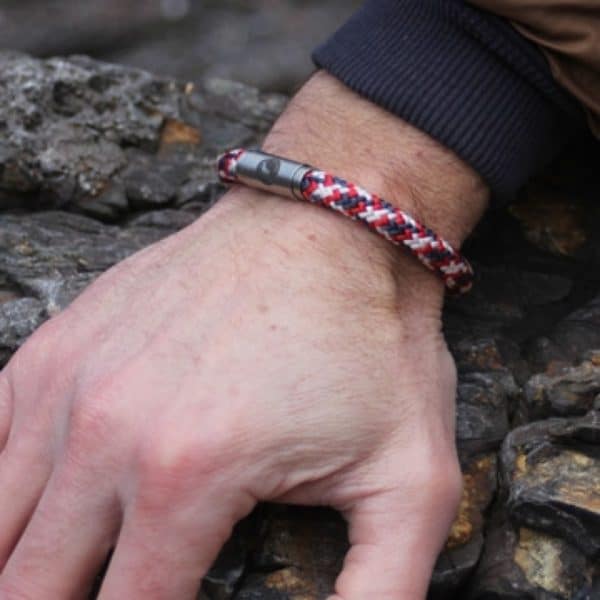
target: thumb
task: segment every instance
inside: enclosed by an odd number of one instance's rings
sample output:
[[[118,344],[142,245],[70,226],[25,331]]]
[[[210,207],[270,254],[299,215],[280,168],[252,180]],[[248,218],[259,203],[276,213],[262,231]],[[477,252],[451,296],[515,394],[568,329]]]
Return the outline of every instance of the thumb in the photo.
[[[380,600],[420,600],[425,598],[436,559],[443,545],[456,512],[461,486],[455,483],[441,491],[438,485],[429,486],[429,493],[418,492],[418,498],[410,498],[407,489],[396,490],[367,498],[356,505],[346,515],[350,525],[349,532],[351,547],[346,557],[342,571],[336,582],[335,593],[329,600],[363,600],[368,597]]]

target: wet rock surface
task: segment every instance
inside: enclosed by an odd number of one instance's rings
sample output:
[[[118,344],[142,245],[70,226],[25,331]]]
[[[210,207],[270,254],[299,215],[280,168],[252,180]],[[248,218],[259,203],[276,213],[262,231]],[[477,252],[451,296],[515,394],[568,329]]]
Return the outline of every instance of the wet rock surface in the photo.
[[[531,233],[538,215],[525,197],[516,215],[500,210],[476,232],[466,251],[474,260],[479,279],[471,297],[448,302],[443,324],[459,370],[457,438],[465,485],[460,510],[432,579],[431,598],[489,600],[590,600],[600,598],[600,261],[594,252],[583,251],[582,235],[590,249],[595,243],[589,232],[561,232],[559,251]],[[212,169],[216,152],[232,145],[258,142],[286,101],[282,96],[261,94],[243,85],[211,80],[193,87],[137,71],[80,58],[40,61],[15,53],[0,54],[0,200],[0,361],[2,365],[37,326],[64,308],[95,277],[130,254],[191,223],[223,193]],[[327,598],[347,547],[346,527],[339,516],[328,510],[262,506],[240,524],[203,584],[202,600],[319,600]]]

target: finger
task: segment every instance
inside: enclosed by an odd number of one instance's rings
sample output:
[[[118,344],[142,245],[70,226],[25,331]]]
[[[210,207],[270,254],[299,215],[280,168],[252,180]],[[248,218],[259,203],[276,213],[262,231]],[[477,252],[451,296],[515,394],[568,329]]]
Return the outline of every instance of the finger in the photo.
[[[39,598],[84,598],[116,538],[120,519],[118,503],[109,496],[107,486],[98,488],[98,480],[92,485],[89,474],[61,465],[52,475],[32,518],[0,576],[0,597]]]
[[[9,441],[0,461],[0,571],[8,559],[26,526],[42,494],[51,472],[52,466],[51,461],[41,442],[36,443],[21,439],[16,439],[12,445]]]
[[[4,371],[0,372],[0,454],[5,447],[9,434],[12,422],[13,400],[12,387],[8,376],[5,369]]]
[[[203,577],[214,561],[218,553],[230,534],[234,524],[241,515],[236,515],[227,507],[232,505],[221,497],[204,494],[200,503],[197,499],[187,506],[172,506],[168,511],[149,509],[139,504],[126,511],[122,530],[99,596],[99,600],[121,600],[125,598],[151,598],[159,600],[184,600],[196,598]]]
[[[452,519],[452,513],[445,508],[435,513],[411,502],[414,510],[410,510],[405,493],[393,492],[366,499],[349,514],[351,547],[346,557],[343,569],[336,583],[336,594],[328,600],[362,600],[366,598],[376,598],[380,600],[421,600],[425,598],[435,561],[448,532]],[[434,515],[428,519],[418,517],[419,512]]]

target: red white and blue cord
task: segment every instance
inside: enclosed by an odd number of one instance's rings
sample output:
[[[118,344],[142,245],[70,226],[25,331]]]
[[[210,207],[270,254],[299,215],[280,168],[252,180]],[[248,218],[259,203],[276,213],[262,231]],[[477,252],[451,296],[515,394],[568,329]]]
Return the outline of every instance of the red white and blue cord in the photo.
[[[411,216],[378,196],[370,193],[362,188],[324,171],[308,168],[298,184],[299,195],[306,201],[332,209],[354,220],[361,222],[394,244],[404,246],[423,264],[442,278],[448,291],[455,294],[466,293],[472,288],[473,270],[468,261],[445,240]],[[246,178],[241,182],[238,174],[238,165],[247,150],[237,149],[226,153],[219,158],[218,165],[219,176],[222,181],[228,183],[253,183]]]

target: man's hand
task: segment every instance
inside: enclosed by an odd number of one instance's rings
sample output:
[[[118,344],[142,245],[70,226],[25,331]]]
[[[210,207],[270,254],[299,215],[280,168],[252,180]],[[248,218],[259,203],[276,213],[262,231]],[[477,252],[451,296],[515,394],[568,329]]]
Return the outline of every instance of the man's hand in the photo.
[[[68,309],[39,329],[0,374],[0,560],[0,598],[59,600],[81,597],[112,546],[116,545],[100,598],[191,599],[234,524],[260,500],[333,505],[349,519],[352,545],[336,587],[336,600],[412,600],[424,597],[435,558],[452,523],[462,483],[454,446],[455,370],[440,330],[443,285],[414,260],[367,230],[323,209],[247,190],[236,190],[192,226],[128,259],[97,280]],[[305,88],[267,142],[266,149],[313,161],[378,192],[412,211],[457,244],[475,222],[485,203],[485,190],[469,169],[430,140],[320,75]],[[407,132],[385,163],[341,162],[319,135],[333,141],[339,126],[330,120],[317,122],[328,102],[371,118],[376,132],[383,117]],[[417,175],[409,167],[416,151],[435,172],[448,170],[443,193],[429,205],[433,178],[416,190]],[[309,145],[295,129],[300,115],[316,132]],[[315,93],[325,94],[312,119],[303,102]],[[392,166],[407,150],[403,174]],[[379,151],[390,150],[384,134]],[[353,155],[348,144],[338,152]]]

